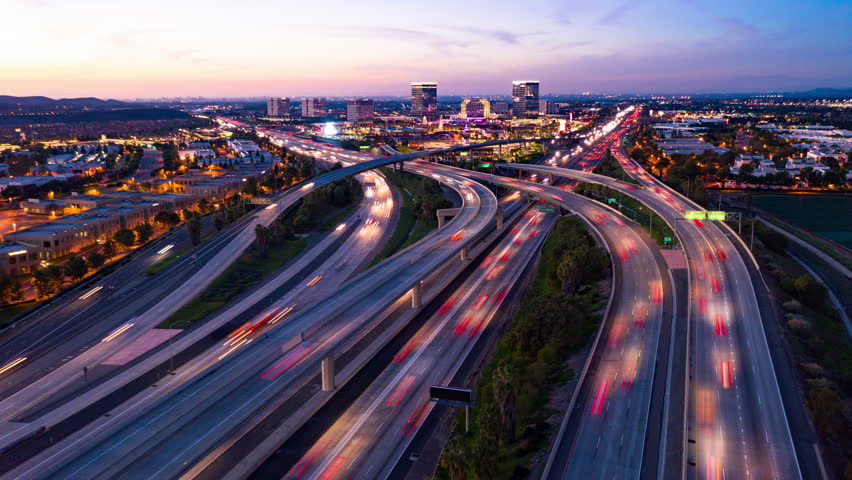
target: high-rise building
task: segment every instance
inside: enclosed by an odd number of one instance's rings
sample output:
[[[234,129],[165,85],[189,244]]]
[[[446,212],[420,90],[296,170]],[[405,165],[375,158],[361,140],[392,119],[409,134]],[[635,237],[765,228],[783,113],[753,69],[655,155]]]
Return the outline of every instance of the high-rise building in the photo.
[[[365,118],[369,118],[373,116],[373,99],[360,98],[362,99],[348,99],[346,103],[347,109],[347,121],[352,122],[356,122]]]
[[[512,88],[512,104],[513,114],[520,117],[534,115],[538,113],[539,109],[539,81],[513,81]]]
[[[324,98],[303,98],[301,105],[302,117],[322,117],[326,116],[328,112],[327,107],[327,100]]]
[[[416,82],[411,84],[412,110],[412,115],[416,116],[420,116],[435,112],[437,112],[437,83],[433,82]]]
[[[541,115],[553,114],[557,114],[559,110],[558,106],[555,102],[551,101],[547,101],[541,100],[539,103],[538,113]]]
[[[274,117],[284,117],[290,115],[290,98],[273,98],[275,97],[267,99],[267,115]]]
[[[461,118],[487,118],[491,117],[491,104],[487,99],[477,98],[471,99],[466,97],[461,104]]]

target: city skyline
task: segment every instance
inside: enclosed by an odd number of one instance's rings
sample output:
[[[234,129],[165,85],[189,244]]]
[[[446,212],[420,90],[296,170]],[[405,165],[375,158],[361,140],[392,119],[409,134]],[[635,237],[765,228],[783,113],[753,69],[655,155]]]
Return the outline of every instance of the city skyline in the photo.
[[[405,5],[381,1],[353,5],[331,0],[319,8],[249,2],[240,13],[241,22],[226,23],[232,10],[187,1],[178,6],[155,0],[146,6],[148,21],[136,23],[120,21],[135,14],[130,3],[93,0],[72,4],[43,0],[15,4],[16,22],[10,23],[0,36],[11,45],[27,37],[26,48],[9,49],[0,79],[4,94],[60,97],[143,98],[170,96],[242,97],[263,96],[406,96],[411,82],[426,78],[440,83],[442,95],[505,95],[515,78],[538,78],[543,86],[541,94],[612,93],[711,93],[789,91],[852,86],[852,64],[845,61],[852,43],[844,28],[852,17],[852,7],[838,0],[750,2],[746,5],[726,0],[711,7],[670,0],[563,5],[549,0],[534,1],[521,11],[508,2],[457,5],[439,1],[411,20]],[[256,11],[264,17],[288,19],[271,28],[257,29],[251,19]],[[34,37],[31,25],[43,25]],[[56,82],[56,71],[62,72],[62,82]]]

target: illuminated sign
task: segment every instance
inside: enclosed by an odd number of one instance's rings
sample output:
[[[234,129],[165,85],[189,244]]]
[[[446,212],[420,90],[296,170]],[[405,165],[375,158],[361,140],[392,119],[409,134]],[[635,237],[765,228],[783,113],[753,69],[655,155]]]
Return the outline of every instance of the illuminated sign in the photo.
[[[707,220],[707,211],[684,211],[684,217],[688,220]]]
[[[481,168],[488,168],[492,166],[492,164],[490,163],[480,163],[479,166]]]
[[[709,211],[708,213],[707,211],[707,216],[708,220],[719,221],[725,221],[726,219],[726,212],[722,211]]]
[[[13,256],[25,254],[27,253],[27,250],[16,250],[18,251],[13,251],[8,253],[9,256]]]

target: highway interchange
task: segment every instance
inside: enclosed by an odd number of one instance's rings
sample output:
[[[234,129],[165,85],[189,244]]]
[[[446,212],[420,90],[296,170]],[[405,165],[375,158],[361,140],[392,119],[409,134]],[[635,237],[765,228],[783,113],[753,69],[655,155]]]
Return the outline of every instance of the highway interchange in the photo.
[[[287,473],[285,478],[395,478],[400,459],[433,407],[427,395],[429,385],[450,383],[499,312],[557,218],[528,206],[518,194],[499,199],[476,179],[548,201],[582,217],[609,250],[614,266],[613,294],[579,387],[567,408],[546,472],[548,478],[646,478],[649,442],[682,444],[683,457],[656,472],[671,478],[802,478],[750,273],[731,231],[710,222],[686,223],[681,212],[699,208],[648,175],[622,152],[619,145],[640,111],[629,109],[587,137],[580,149],[550,156],[547,165],[498,165],[501,169],[535,174],[529,181],[462,170],[418,160],[438,151],[374,158],[270,131],[261,132],[280,144],[346,166],[276,195],[269,208],[260,208],[169,267],[164,282],[141,276],[166,244],[179,248],[189,242],[181,232],[122,267],[127,276],[107,277],[89,297],[60,301],[51,313],[71,329],[67,339],[58,339],[47,315],[7,339],[0,362],[28,359],[2,376],[0,446],[5,448],[36,437],[109,397],[181,352],[193,352],[168,375],[117,403],[25,457],[3,465],[8,478],[240,478],[250,474],[402,329],[417,311],[447,288],[474,258],[484,258],[436,313],[431,315],[374,380]],[[344,176],[359,174],[366,194],[357,211],[268,282],[204,324],[124,368],[106,367],[103,362],[149,331],[203,289],[252,243],[255,223],[268,224],[308,192]],[[389,163],[438,180],[463,202],[453,221],[369,270],[359,271],[391,225],[396,205],[382,175],[370,171]],[[673,226],[686,258],[688,274],[687,313],[678,315],[670,271],[653,241],[642,228],[618,212],[570,191],[577,181],[602,184],[641,201]],[[687,341],[672,335],[675,322],[688,322],[687,375],[671,377],[671,342]],[[639,186],[588,173],[610,148]],[[687,390],[687,411],[674,406],[653,414],[652,397],[679,387]],[[322,365],[333,365],[332,391],[323,388]],[[103,319],[81,329],[74,320],[81,316]],[[686,413],[681,428],[652,428],[654,423],[674,423]],[[499,209],[507,225],[502,233],[494,224]],[[225,328],[230,333],[213,343],[208,342]],[[684,438],[666,438],[668,432],[679,431]]]

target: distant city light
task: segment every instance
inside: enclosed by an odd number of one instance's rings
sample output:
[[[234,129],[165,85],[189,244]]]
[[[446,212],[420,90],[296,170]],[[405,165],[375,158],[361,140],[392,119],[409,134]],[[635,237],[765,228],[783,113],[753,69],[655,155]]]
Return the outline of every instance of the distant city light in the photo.
[[[325,124],[323,131],[323,136],[329,138],[333,137],[337,135],[338,135],[338,131],[334,124],[331,122],[329,122]]]

